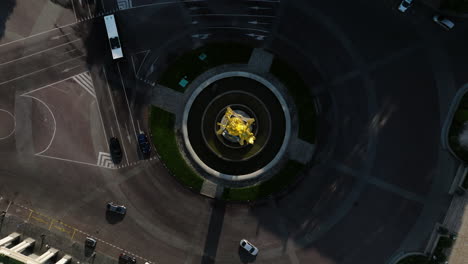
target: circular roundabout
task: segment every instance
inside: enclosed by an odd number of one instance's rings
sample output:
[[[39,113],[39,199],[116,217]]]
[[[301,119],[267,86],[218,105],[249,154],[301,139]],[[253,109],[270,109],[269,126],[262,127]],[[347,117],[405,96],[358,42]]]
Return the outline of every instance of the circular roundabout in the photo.
[[[277,164],[284,154],[290,137],[291,123],[288,107],[285,100],[272,83],[261,77],[252,73],[240,71],[231,71],[211,76],[195,89],[191,95],[184,109],[182,128],[184,143],[192,159],[205,171],[211,175],[229,181],[249,180],[260,176]],[[254,120],[250,127],[255,139],[251,144],[240,143],[225,131],[220,131],[220,124],[226,121],[226,112],[229,106],[236,113]]]

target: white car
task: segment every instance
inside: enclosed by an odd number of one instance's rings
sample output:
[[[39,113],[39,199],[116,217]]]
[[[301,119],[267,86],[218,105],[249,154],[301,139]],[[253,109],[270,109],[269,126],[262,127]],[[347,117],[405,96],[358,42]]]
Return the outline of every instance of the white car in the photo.
[[[438,15],[434,15],[433,17],[433,21],[438,24],[443,28],[446,30],[449,30],[453,28],[454,27],[454,23],[450,20],[442,16]]]
[[[240,242],[240,246],[250,253],[251,255],[256,256],[258,254],[259,250],[255,246],[245,239],[242,239]]]
[[[399,6],[398,9],[401,12],[406,12],[407,9],[412,5],[413,1],[414,0],[402,0],[402,1]]]

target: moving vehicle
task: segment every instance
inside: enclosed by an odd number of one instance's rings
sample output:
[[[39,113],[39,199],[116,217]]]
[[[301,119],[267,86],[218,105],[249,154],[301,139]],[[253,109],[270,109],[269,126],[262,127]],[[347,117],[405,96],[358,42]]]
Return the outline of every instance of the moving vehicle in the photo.
[[[449,30],[453,28],[454,27],[454,23],[450,20],[442,16],[438,15],[434,15],[433,17],[433,21],[438,24],[443,28],[446,30]]]
[[[106,207],[109,212],[115,213],[123,215],[127,214],[126,213],[126,207],[122,205],[118,205],[113,203],[114,202],[109,202]]]
[[[85,244],[86,247],[94,249],[96,246],[97,242],[94,238],[88,237],[86,237]]]
[[[121,162],[122,158],[122,152],[121,147],[119,141],[116,137],[112,137],[109,141],[109,146],[111,158],[114,164],[118,164]]]
[[[109,15],[104,17],[105,24],[109,41],[112,53],[113,60],[118,59],[123,57],[123,53],[118,33],[114,15]]]
[[[149,143],[148,139],[145,133],[144,132],[140,132],[138,136],[138,142],[140,150],[145,156],[149,155],[151,151],[151,147]]]
[[[251,255],[256,256],[258,254],[259,250],[255,246],[245,239],[242,239],[240,242],[240,246],[250,253]]]
[[[411,6],[413,2],[413,0],[402,0],[398,8],[399,11],[402,12],[406,12],[406,11],[410,6],[411,8]]]
[[[122,264],[135,264],[136,262],[136,258],[132,256],[128,255],[124,253],[121,253],[119,256],[119,262],[117,263]]]

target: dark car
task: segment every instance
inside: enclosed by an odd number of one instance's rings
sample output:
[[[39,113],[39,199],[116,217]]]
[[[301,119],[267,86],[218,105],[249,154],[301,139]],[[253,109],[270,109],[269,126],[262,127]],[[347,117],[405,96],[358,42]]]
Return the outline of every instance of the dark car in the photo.
[[[95,248],[97,243],[96,239],[90,237],[86,237],[85,244],[86,247],[94,249]]]
[[[111,158],[114,163],[114,164],[118,164],[121,162],[122,158],[122,152],[119,140],[115,137],[111,137],[109,141],[109,145]]]
[[[149,143],[148,139],[145,133],[140,133],[138,136],[138,141],[140,150],[143,154],[143,155],[147,156],[149,155],[151,151],[151,147]]]
[[[118,205],[113,203],[114,202],[109,202],[106,207],[107,211],[114,213],[121,214],[121,215],[125,215],[126,213],[126,207],[122,205]]]
[[[128,255],[124,253],[121,253],[119,257],[119,264],[135,264],[136,262],[136,258]]]

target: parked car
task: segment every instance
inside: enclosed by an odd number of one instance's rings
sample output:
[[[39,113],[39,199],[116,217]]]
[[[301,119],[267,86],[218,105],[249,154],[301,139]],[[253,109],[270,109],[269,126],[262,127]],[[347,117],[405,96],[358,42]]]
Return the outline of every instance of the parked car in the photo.
[[[433,17],[433,21],[438,24],[443,28],[446,30],[449,30],[453,28],[454,27],[454,23],[450,20],[442,16],[438,15],[434,15]]]
[[[411,6],[413,2],[413,0],[402,0],[398,8],[399,11],[402,12],[406,12],[409,7],[411,7]]]
[[[94,238],[88,237],[86,237],[85,241],[85,245],[86,247],[94,249],[96,246],[97,242]]]
[[[107,211],[114,213],[121,214],[121,215],[125,215],[126,213],[126,207],[122,205],[118,205],[113,203],[114,202],[109,202],[107,205]]]
[[[256,256],[258,254],[259,250],[255,246],[245,239],[242,239],[240,242],[240,246],[250,253],[251,255]]]
[[[145,133],[144,132],[140,132],[138,135],[138,142],[140,150],[145,156],[150,154],[151,150],[151,146],[150,145],[147,137]]]
[[[136,258],[132,256],[128,255],[124,253],[121,253],[119,256],[119,262],[117,263],[122,264],[135,264],[136,262]]]
[[[119,141],[116,137],[112,137],[109,141],[109,146],[111,158],[114,163],[114,164],[118,164],[121,162],[122,158],[122,152],[121,147]]]

